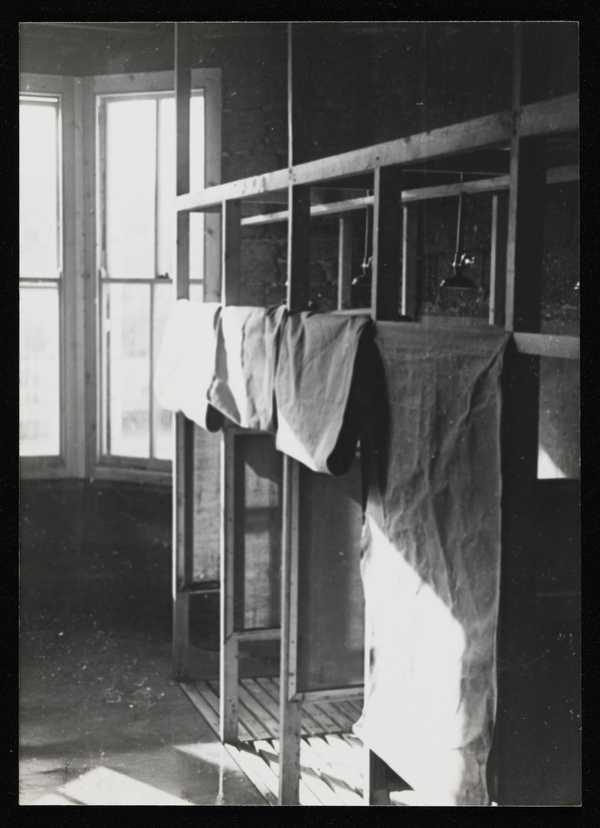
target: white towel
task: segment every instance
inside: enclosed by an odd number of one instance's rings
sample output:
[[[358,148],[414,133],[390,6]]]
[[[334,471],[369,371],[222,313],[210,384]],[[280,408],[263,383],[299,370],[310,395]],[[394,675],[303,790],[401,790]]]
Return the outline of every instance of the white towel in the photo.
[[[219,303],[199,303],[183,299],[176,302],[168,319],[159,355],[156,373],[156,392],[159,401],[164,408],[173,411],[181,411],[191,420],[210,431],[217,431],[223,420],[209,405],[208,392],[215,378],[217,337],[216,329],[221,308]]]

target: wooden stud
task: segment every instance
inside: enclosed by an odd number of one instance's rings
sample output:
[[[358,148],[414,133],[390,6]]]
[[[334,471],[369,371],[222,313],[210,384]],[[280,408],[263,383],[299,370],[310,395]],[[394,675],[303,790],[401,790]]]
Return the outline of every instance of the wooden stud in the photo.
[[[506,249],[507,215],[507,202],[506,195],[495,193],[492,197],[491,226],[490,261],[489,302],[488,320],[490,325],[504,326],[505,301]]]
[[[372,266],[372,287],[371,312],[375,319],[394,319],[398,317],[400,299],[402,218],[401,197],[401,175],[398,169],[379,167],[375,169],[374,180],[373,243]]]
[[[235,436],[227,428],[222,436],[221,451],[221,561],[220,618],[220,667],[219,700],[220,705],[219,734],[222,742],[235,742],[238,738],[238,692],[239,673],[238,666],[238,641],[234,626],[235,568],[235,554],[234,449]]]
[[[232,742],[238,740],[239,692],[239,642],[235,627],[235,609],[238,580],[236,553],[236,462],[236,433],[226,427],[221,438],[222,461],[221,466],[221,537],[220,546],[221,568],[220,617],[221,640],[220,645],[220,737],[222,741]],[[223,202],[221,239],[222,245],[221,278],[221,300],[224,305],[239,305],[241,290],[241,224],[241,210],[239,201]]]
[[[403,316],[409,317],[413,320],[417,319],[418,309],[419,281],[418,276],[418,258],[420,212],[419,207],[409,208],[405,205],[402,209],[402,277],[401,300],[401,312]]]
[[[338,286],[337,309],[342,310],[350,307],[351,295],[352,267],[352,219],[349,217],[340,217],[338,221],[339,234],[338,239]]]
[[[505,329],[510,330],[539,332],[541,320],[541,292],[545,183],[543,139],[532,138],[524,139],[517,134],[513,138],[511,149],[511,162],[506,253],[506,276]]]
[[[302,711],[302,703],[292,698],[295,688],[295,657],[296,641],[292,628],[297,628],[297,619],[293,618],[293,605],[297,608],[297,602],[293,602],[293,595],[298,591],[297,577],[293,577],[295,568],[293,564],[295,556],[293,547],[297,545],[298,522],[297,518],[299,494],[299,464],[286,455],[283,459],[282,513],[282,565],[280,694],[280,738],[281,748],[279,760],[279,793],[281,805],[297,805],[299,800],[301,721]]]
[[[222,225],[221,300],[224,305],[239,305],[241,295],[241,205],[239,200],[222,202]]]
[[[181,679],[186,676],[189,656],[189,595],[182,591],[190,582],[193,572],[193,423],[178,412],[175,416],[173,464],[173,561],[172,574],[173,620],[172,634],[174,671],[176,678]],[[187,53],[189,32],[184,30],[185,24],[175,23],[175,87],[177,136],[176,155],[176,182],[178,195],[186,193],[189,189],[190,154],[189,140],[191,77]],[[177,219],[176,298],[187,298],[189,294],[189,215],[178,214]]]

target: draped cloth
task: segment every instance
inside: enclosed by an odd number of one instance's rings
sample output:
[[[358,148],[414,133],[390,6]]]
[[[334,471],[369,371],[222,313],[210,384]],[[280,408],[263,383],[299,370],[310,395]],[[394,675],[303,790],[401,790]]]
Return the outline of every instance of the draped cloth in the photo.
[[[160,349],[156,372],[156,395],[162,406],[170,411],[181,411],[188,418],[209,431],[217,431],[223,424],[223,416],[210,405],[208,394],[215,377],[217,349],[217,327],[221,311],[220,303],[200,303],[181,298],[175,304],[167,321]]]
[[[277,406],[276,448],[302,463],[313,471],[339,475],[350,469],[356,448],[357,429],[353,427],[354,418],[348,408],[354,402],[353,381],[360,382],[360,377],[355,376],[355,363],[362,337],[372,328],[369,316],[345,316],[304,312],[289,314],[282,332],[275,377],[275,394]]]
[[[286,311],[283,306],[267,308],[240,306],[226,306],[222,308],[218,327],[216,377],[210,389],[209,398],[212,405],[231,421],[244,428],[268,431],[274,431],[274,379],[281,328],[286,318]]]
[[[376,341],[384,368],[379,404],[385,411],[385,428],[374,428],[368,454],[368,499],[362,538],[361,572],[365,597],[366,666],[364,710],[355,732],[429,804],[488,804],[486,764],[491,744],[496,707],[496,647],[500,562],[500,372],[506,336],[491,332],[487,335],[379,325]]]

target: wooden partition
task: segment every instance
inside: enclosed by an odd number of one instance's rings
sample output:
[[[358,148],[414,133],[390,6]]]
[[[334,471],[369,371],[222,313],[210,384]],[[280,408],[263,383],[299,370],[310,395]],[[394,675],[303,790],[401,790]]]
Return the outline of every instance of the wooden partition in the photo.
[[[522,362],[542,356],[578,360],[580,343],[577,337],[546,335],[540,332],[540,233],[539,206],[547,181],[576,173],[548,171],[542,162],[544,136],[578,132],[579,108],[577,95],[520,105],[520,39],[515,39],[515,83],[512,107],[506,111],[303,164],[294,164],[292,132],[299,113],[292,104],[291,30],[290,26],[289,97],[290,151],[288,168],[192,192],[186,190],[189,71],[179,49],[176,53],[178,132],[178,296],[185,296],[184,260],[187,241],[186,219],[192,210],[220,211],[222,222],[221,296],[224,303],[239,304],[240,228],[242,224],[241,199],[288,188],[288,210],[264,220],[288,221],[287,302],[289,310],[305,310],[308,299],[308,258],[310,239],[310,185],[368,172],[373,174],[373,195],[365,204],[348,206],[348,210],[373,206],[373,259],[370,313],[375,322],[409,316],[413,321],[397,323],[419,325],[419,276],[415,258],[418,244],[412,202],[470,191],[491,193],[492,209],[491,294],[487,321],[513,333],[513,350]],[[241,519],[235,505],[250,492],[245,470],[257,449],[247,434],[227,427],[222,438],[221,484],[221,660],[220,705],[221,739],[237,740],[238,646],[245,639],[274,636],[281,635],[279,727],[279,804],[298,804],[302,704],[314,698],[351,698],[361,687],[358,605],[358,535],[361,521],[360,490],[356,469],[339,481],[309,472],[284,455],[279,469],[273,457],[266,461],[274,488],[262,491],[257,509],[268,510],[266,524],[249,509]],[[174,650],[178,673],[186,650],[185,561],[189,559],[191,468],[190,424],[178,414],[176,431],[174,565],[175,605]],[[402,167],[452,155],[455,167],[460,167],[460,155],[480,149],[510,145],[510,174],[419,191],[409,184]],[[505,450],[504,498],[513,504],[523,479],[522,458],[532,459],[531,444],[521,453],[522,441],[538,427],[532,423]],[[241,563],[256,554],[255,561],[269,560],[256,583],[271,596],[280,577],[280,601],[267,614],[252,616],[252,599]],[[368,803],[385,802],[386,773],[382,762],[372,753],[365,754],[365,798]],[[519,582],[518,596],[503,608],[502,629],[515,631],[531,588],[531,569]],[[512,774],[506,735],[498,736],[497,791],[510,800]],[[339,306],[343,307],[349,280],[347,227],[340,217],[340,265]],[[506,387],[507,411],[527,410],[523,423],[531,417],[526,380]],[[518,548],[514,521],[503,528],[503,554],[508,561]],[[246,530],[250,521],[258,520],[258,545],[253,552]],[[281,545],[273,539],[272,527],[281,520]],[[336,618],[331,605],[342,600],[344,611]],[[516,710],[520,701],[509,693]],[[336,212],[347,212],[340,203]],[[276,572],[279,554],[282,568]]]

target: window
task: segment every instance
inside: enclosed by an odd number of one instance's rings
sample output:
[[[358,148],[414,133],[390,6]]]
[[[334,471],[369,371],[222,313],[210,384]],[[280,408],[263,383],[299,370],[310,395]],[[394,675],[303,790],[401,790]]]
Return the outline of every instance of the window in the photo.
[[[175,108],[173,71],[78,78],[22,73],[20,77],[20,436],[21,474],[25,477],[94,477],[133,480],[168,480],[171,450],[171,415],[157,404],[153,387],[154,366],[170,305],[174,301],[175,191]],[[192,69],[191,127],[191,188],[220,183],[220,71],[215,69]],[[220,224],[219,215],[191,215],[190,298],[202,300],[205,266],[218,273],[220,257]]]
[[[27,457],[58,457],[61,453],[61,281],[62,259],[61,112],[60,98],[55,95],[21,94],[19,100],[19,183],[20,235],[19,244],[20,346],[20,455]]]
[[[174,295],[173,281],[175,246],[176,144],[175,101],[173,92],[158,92],[98,96],[98,168],[97,189],[99,228],[100,367],[101,456],[104,462],[117,458],[133,458],[145,461],[165,461],[171,458],[171,414],[160,406],[154,392],[154,370],[163,329]],[[192,190],[204,186],[205,154],[205,99],[202,89],[192,92],[190,134],[192,153],[190,161],[190,183]],[[191,219],[190,260],[191,296],[201,295],[204,261],[204,215],[198,214]]]

